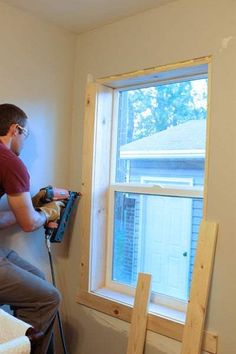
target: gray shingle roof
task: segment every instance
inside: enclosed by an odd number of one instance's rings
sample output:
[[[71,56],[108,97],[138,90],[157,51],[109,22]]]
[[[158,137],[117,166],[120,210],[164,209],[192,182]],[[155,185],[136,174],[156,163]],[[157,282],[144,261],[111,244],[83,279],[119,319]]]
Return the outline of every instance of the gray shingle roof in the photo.
[[[185,153],[190,154],[190,151],[194,151],[199,154],[204,152],[205,146],[206,120],[190,120],[185,123],[175,126],[159,132],[152,135],[121,146],[121,158],[132,158],[131,156],[141,157],[141,155],[146,156],[150,151],[153,155],[157,155],[164,152],[168,155],[174,152],[174,155],[177,156],[185,151]]]

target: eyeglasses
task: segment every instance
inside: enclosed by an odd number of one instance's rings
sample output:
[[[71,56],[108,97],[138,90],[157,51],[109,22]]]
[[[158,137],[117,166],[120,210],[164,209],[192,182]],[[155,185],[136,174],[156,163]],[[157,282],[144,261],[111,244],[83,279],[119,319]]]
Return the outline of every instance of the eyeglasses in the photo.
[[[17,127],[19,128],[20,132],[20,134],[24,133],[22,134],[27,138],[29,135],[29,130],[28,129],[23,127],[18,124]]]

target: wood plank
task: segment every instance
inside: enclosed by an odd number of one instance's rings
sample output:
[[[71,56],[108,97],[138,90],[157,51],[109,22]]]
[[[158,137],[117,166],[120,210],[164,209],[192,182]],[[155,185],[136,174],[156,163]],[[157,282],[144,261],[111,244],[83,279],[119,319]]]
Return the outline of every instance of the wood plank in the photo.
[[[212,222],[203,221],[201,225],[200,230],[197,251],[196,255],[189,301],[187,312],[186,322],[184,328],[181,354],[200,354],[202,347],[203,332],[209,291],[214,258],[218,226],[216,223]]]
[[[104,286],[106,273],[106,254],[108,215],[108,191],[110,172],[110,167],[109,163],[111,156],[110,142],[111,138],[112,109],[113,97],[113,90],[102,85],[97,84],[96,101],[95,127],[94,136],[93,172],[92,193],[92,205],[91,220],[92,230],[90,236],[90,258],[92,261],[90,265],[90,291]]]
[[[171,64],[162,65],[145,69],[143,69],[126,73],[122,74],[119,74],[107,77],[100,78],[96,80],[96,82],[102,84],[106,85],[110,87],[113,87],[115,82],[120,82],[118,81],[126,80],[139,77],[147,76],[154,73],[158,73],[187,67],[191,66],[191,67],[211,62],[211,56],[204,56],[206,57],[202,57],[185,61],[180,62]]]
[[[81,190],[82,196],[81,200],[79,204],[79,211],[83,216],[80,222],[80,264],[79,281],[81,289],[88,291],[89,275],[90,243],[89,245],[90,233],[91,203],[92,195],[91,190],[92,182],[93,160],[93,153],[94,149],[93,134],[90,133],[94,131],[95,120],[94,122],[96,103],[96,84],[92,83],[87,84],[85,102],[84,126],[83,155],[82,164],[82,183]]]
[[[132,312],[132,316],[129,334],[128,341],[128,345],[126,354],[143,354],[144,347],[145,343],[146,332],[147,322],[148,308],[150,299],[151,287],[150,289],[151,281],[151,275],[149,274],[139,273],[138,278],[138,282],[135,294],[134,306]]]
[[[206,140],[205,161],[204,183],[203,200],[204,200],[203,207],[203,220],[207,218],[208,200],[208,188],[209,182],[208,184],[209,174],[209,166],[210,146],[210,138],[211,122],[212,118],[211,109],[211,102],[212,72],[212,64],[211,60],[208,64],[208,82],[207,86],[208,90],[207,95],[207,109],[206,130],[206,135],[205,142]]]
[[[84,291],[80,290],[77,295],[77,302],[80,304],[104,313],[111,316],[116,318],[127,322],[131,322],[132,309],[129,305],[109,299],[95,293],[91,293]],[[178,322],[172,319],[166,318],[152,314],[148,315],[147,329],[155,333],[171,338],[180,342],[182,341],[184,327],[183,323]],[[202,346],[203,350],[209,353],[213,354],[217,354],[217,344],[218,336],[214,333],[208,332],[204,332],[203,344]]]
[[[91,82],[87,84],[85,101],[83,153],[82,168],[82,185],[81,189],[82,197],[79,206],[79,210],[83,216],[80,221],[80,269],[79,278],[80,288],[89,291],[89,283],[92,288],[96,288],[103,285],[105,274],[105,255],[107,215],[107,198],[103,196],[106,195],[109,179],[109,165],[107,162],[110,158],[110,138],[109,140],[111,126],[112,104],[113,89]],[[93,282],[91,283],[89,277],[89,261],[92,256],[93,262],[92,272],[96,268],[96,276],[92,276]],[[106,143],[102,144],[98,144],[96,138],[97,135],[103,139]],[[96,250],[97,254],[90,255],[91,250]],[[93,238],[90,237],[93,231]],[[100,168],[95,167],[99,164]]]

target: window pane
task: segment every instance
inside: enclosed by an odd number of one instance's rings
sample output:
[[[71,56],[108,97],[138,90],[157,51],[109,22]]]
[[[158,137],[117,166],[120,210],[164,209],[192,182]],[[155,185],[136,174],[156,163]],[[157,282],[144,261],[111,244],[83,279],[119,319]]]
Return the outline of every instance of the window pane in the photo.
[[[175,185],[178,178],[190,179],[190,185],[197,186],[203,186],[204,172],[205,148],[207,101],[207,79],[201,79],[130,90],[120,91],[119,96],[119,105],[116,162],[116,182],[164,184],[171,184]]]
[[[168,197],[164,196],[136,194],[132,193],[115,192],[113,247],[113,259],[112,280],[124,284],[133,286],[136,283],[138,272],[147,272],[152,274],[152,291],[184,300],[188,299],[192,271],[195,253],[199,226],[202,216],[202,199],[198,198]]]

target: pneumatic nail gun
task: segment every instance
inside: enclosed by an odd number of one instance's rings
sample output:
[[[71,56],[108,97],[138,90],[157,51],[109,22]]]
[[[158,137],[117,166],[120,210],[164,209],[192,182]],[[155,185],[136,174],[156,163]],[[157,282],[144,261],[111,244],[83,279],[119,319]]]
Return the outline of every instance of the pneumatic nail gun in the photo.
[[[40,201],[43,204],[53,201],[62,201],[64,205],[61,209],[60,218],[55,222],[49,222],[45,227],[45,232],[49,237],[51,243],[57,242],[61,242],[66,228],[71,215],[72,210],[75,202],[77,198],[81,196],[81,194],[77,192],[69,191],[65,189],[54,188],[50,185],[39,190],[43,192]]]

